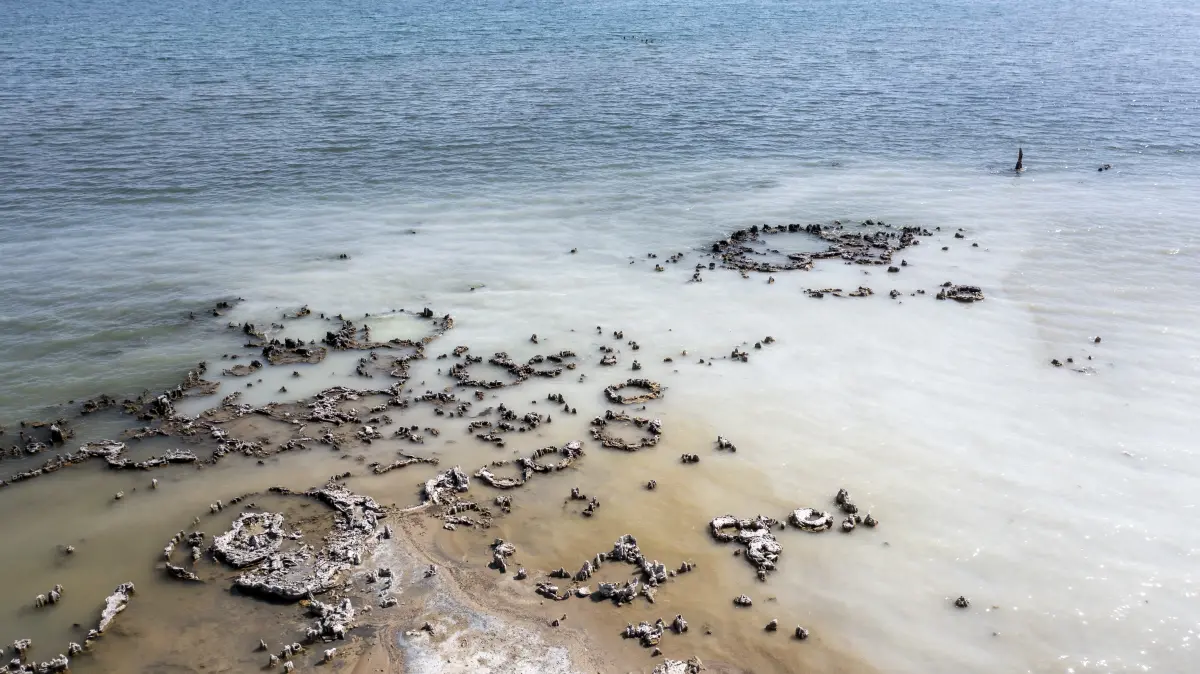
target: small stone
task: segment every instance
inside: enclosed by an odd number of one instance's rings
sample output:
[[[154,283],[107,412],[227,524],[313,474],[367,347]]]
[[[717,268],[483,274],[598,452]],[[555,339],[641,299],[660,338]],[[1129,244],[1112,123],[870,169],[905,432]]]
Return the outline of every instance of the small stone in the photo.
[[[735,598],[733,601],[734,604],[741,607],[748,607],[752,605],[752,601],[751,598],[744,594],[742,594]]]
[[[795,633],[796,638],[799,640],[806,640],[809,635],[809,631],[805,628],[801,626],[797,626]]]
[[[154,478],[156,479],[152,479],[151,486],[152,489],[156,489],[158,485],[158,479]]]
[[[258,647],[260,651],[266,651],[270,649],[265,641],[265,640],[260,639],[259,646],[260,647]]]
[[[765,627],[765,631],[773,632],[778,630],[778,619],[772,619]]]
[[[964,609],[969,607],[970,603],[968,599],[964,596],[960,596],[955,600],[954,604],[957,608]]]
[[[1097,344],[1101,343],[1101,341],[1102,341],[1100,336],[1096,336],[1094,339],[1094,343]]]
[[[1063,366],[1062,362],[1057,359],[1052,359],[1051,361],[1051,365],[1055,367],[1061,367]]]
[[[121,500],[124,496],[125,495],[123,491],[119,491],[114,495],[114,500]]]

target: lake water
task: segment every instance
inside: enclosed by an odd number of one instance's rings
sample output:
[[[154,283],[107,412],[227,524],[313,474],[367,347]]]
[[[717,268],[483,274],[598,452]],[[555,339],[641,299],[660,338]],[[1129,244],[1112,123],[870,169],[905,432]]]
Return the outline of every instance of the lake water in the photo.
[[[300,306],[349,317],[426,305],[457,318],[449,339],[482,354],[524,343],[532,331],[598,362],[596,325],[640,341],[648,373],[672,387],[658,414],[682,452],[721,433],[738,443],[738,477],[675,501],[699,531],[714,514],[782,513],[848,486],[884,523],[872,536],[785,543],[785,563],[769,583],[786,615],[882,672],[1183,672],[1197,669],[1200,603],[1196,402],[1200,402],[1200,9],[1188,2],[616,2],[175,2],[0,1],[0,419],[14,444],[13,421],[47,416],[64,401],[173,386],[188,367],[239,349],[226,321],[267,323]],[[936,228],[898,275],[833,264],[767,278],[718,270],[686,283],[711,241],[748,225],[868,220]],[[0,522],[3,576],[53,586],[43,556],[62,537],[40,533],[44,522],[115,488],[90,469],[0,491],[0,508],[25,515]],[[29,611],[23,594],[0,603],[0,645],[32,632],[59,640],[63,626]],[[75,585],[108,589],[150,564],[111,552],[112,576],[83,571]],[[152,527],[147,556],[188,519],[143,509],[129,526]],[[770,334],[780,341],[745,364],[692,362]],[[945,280],[982,286],[985,302],[953,306],[930,297]],[[331,361],[322,378],[289,385],[300,396],[352,378],[353,363]],[[803,288],[874,286],[874,297],[809,299]],[[735,594],[748,569],[733,559],[711,581]],[[88,671],[126,671],[144,664],[130,647],[123,660],[98,660]],[[757,643],[765,612],[744,639],[786,661],[795,644]],[[273,379],[244,393],[255,404],[277,397]],[[226,318],[207,316],[216,300],[245,298]],[[109,522],[114,547],[144,538]],[[620,455],[595,469],[620,486]],[[658,275],[652,267],[677,251],[686,259]],[[1025,148],[1025,174],[1012,174],[1017,146]],[[969,613],[948,606],[959,593],[973,599]],[[75,526],[100,527],[101,513],[88,513]],[[580,417],[604,409],[597,395]],[[729,613],[722,594],[712,614]]]

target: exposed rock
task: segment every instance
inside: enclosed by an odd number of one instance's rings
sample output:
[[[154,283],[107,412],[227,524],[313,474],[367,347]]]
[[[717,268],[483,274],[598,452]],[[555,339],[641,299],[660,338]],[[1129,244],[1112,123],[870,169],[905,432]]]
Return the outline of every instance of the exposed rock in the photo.
[[[808,630],[801,626],[797,626],[795,632],[795,637],[799,640],[804,640],[808,638],[809,634]]]
[[[752,602],[751,598],[744,594],[734,597],[733,603],[737,606],[742,607],[747,607],[751,606],[753,602]]]
[[[970,603],[968,599],[964,596],[960,596],[955,600],[954,604],[957,608],[964,609],[969,607]]]
[[[827,259],[841,259],[849,263],[864,265],[886,265],[890,263],[895,252],[919,243],[917,236],[929,236],[932,232],[916,227],[898,228],[868,220],[853,230],[847,230],[839,221],[829,225],[817,224],[755,227],[736,231],[729,237],[712,244],[712,254],[724,268],[738,270],[744,273],[754,271],[765,273],[794,270],[811,270],[816,261]],[[820,252],[783,252],[771,247],[767,239],[781,234],[802,234],[829,243],[829,248]]]
[[[778,630],[778,619],[772,619],[765,627],[765,631],[773,632]]]
[[[660,384],[644,378],[630,378],[623,383],[606,387],[605,392],[607,399],[614,403],[623,404],[633,404],[644,403],[654,399],[661,398],[664,390]],[[635,395],[622,395],[621,391],[627,388],[639,389],[643,392]]]
[[[402,454],[403,458],[386,465],[376,464],[370,464],[373,473],[377,475],[381,475],[394,470],[421,463],[435,465],[439,463],[439,459],[433,459],[413,456]]]
[[[981,288],[977,286],[959,285],[954,285],[947,283],[939,291],[936,297],[939,300],[949,299],[966,303],[978,301],[982,301],[984,298]]]
[[[698,658],[693,657],[686,662],[668,659],[654,667],[651,674],[697,674],[705,669]]]
[[[832,526],[833,520],[832,516],[827,513],[810,508],[801,508],[793,511],[789,517],[789,522],[794,526],[803,530],[813,532],[820,532],[828,530]]]
[[[498,538],[492,543],[493,560],[490,566],[498,570],[503,573],[507,573],[507,558],[515,554],[516,550],[515,545]],[[518,573],[518,580],[523,579],[522,575],[525,569],[521,569]]]
[[[672,623],[672,630],[677,634],[681,634],[688,631],[688,626],[687,621],[680,615],[676,616]]]
[[[316,364],[323,361],[328,352],[325,347],[310,345],[289,338],[281,342],[276,339],[264,346],[262,352],[263,357],[272,365],[309,364]]]
[[[201,578],[194,573],[182,567],[174,565],[168,562],[165,566],[165,568],[169,576],[179,580],[197,582],[203,582]]]
[[[456,494],[467,491],[469,487],[469,477],[457,466],[451,469],[438,474],[426,482],[424,486],[424,499],[438,505],[449,503],[456,499]]]
[[[258,512],[247,512],[235,519],[229,531],[214,538],[212,549],[215,555],[224,562],[236,568],[242,568],[259,562],[278,551],[286,536],[283,527],[283,515],[278,513]]]
[[[629,639],[638,639],[643,647],[648,647],[656,646],[660,641],[664,633],[664,627],[661,619],[654,624],[646,622],[642,622],[637,625],[629,624],[623,633],[623,637]]]
[[[111,595],[106,598],[104,607],[101,612],[101,616],[96,628],[90,630],[87,637],[89,641],[103,634],[108,628],[117,615],[126,609],[135,589],[133,582],[126,582],[117,587]]]
[[[760,580],[765,580],[767,572],[775,570],[775,564],[782,549],[772,532],[772,528],[779,524],[776,520],[761,515],[752,520],[740,520],[730,515],[713,518],[710,524],[710,532],[713,538],[721,542],[736,542],[746,547],[744,556],[757,570],[757,574]]]
[[[643,448],[656,446],[662,433],[662,420],[639,417],[632,417],[622,412],[614,412],[608,409],[604,417],[593,418],[591,431],[594,439],[598,441],[605,447],[627,451],[637,451]],[[629,442],[608,432],[607,428],[610,424],[630,424],[646,432],[646,436],[635,442]]]
[[[324,603],[314,599],[309,604],[308,609],[309,615],[318,618],[306,631],[306,637],[310,643],[323,639],[345,639],[347,633],[354,625],[355,611],[349,598],[343,598],[336,606]],[[293,651],[299,650],[293,647]]]

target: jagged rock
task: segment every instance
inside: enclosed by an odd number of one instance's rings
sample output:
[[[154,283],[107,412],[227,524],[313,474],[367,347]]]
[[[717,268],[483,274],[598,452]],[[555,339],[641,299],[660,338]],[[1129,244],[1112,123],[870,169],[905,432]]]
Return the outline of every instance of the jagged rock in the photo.
[[[868,513],[862,522],[865,526],[874,528],[878,525],[878,521],[872,514]]]
[[[285,538],[282,514],[265,512],[244,513],[235,519],[230,530],[214,539],[212,549],[215,555],[226,563],[236,568],[242,568],[259,562],[279,550]]]
[[[751,598],[744,594],[734,598],[733,603],[737,606],[744,607],[748,607],[752,605],[752,601]]]
[[[687,622],[681,615],[677,615],[672,623],[672,629],[677,634],[682,634],[688,630],[688,626]]]
[[[964,609],[969,607],[970,603],[968,599],[964,596],[959,596],[954,603],[957,608]]]
[[[440,462],[436,459],[433,459],[404,455],[402,455],[406,458],[397,460],[388,465],[375,464],[371,466],[372,472],[376,475],[381,475],[397,469],[403,468],[410,465],[420,463],[436,465]]]
[[[725,450],[729,451],[736,452],[736,446],[723,436],[717,436],[717,450]]]
[[[804,640],[808,638],[809,634],[808,630],[801,626],[797,626],[795,633],[795,637],[799,640]]]
[[[575,574],[574,578],[576,582],[583,582],[589,579],[594,571],[594,567],[590,561],[585,561],[580,570]]]
[[[104,607],[101,612],[101,616],[96,628],[90,631],[88,635],[89,640],[102,635],[108,628],[117,615],[126,609],[135,589],[133,582],[127,582],[118,586],[111,595],[106,598]]]
[[[353,627],[355,615],[354,609],[349,598],[344,598],[335,606],[314,599],[310,603],[308,609],[310,615],[317,618],[312,627],[306,631],[306,635],[310,642],[323,638],[336,639],[344,639],[348,630]]]
[[[647,402],[651,400],[661,398],[664,390],[661,385],[648,379],[640,378],[631,378],[620,384],[605,387],[605,396],[612,402],[619,404],[635,404]],[[629,396],[622,395],[621,391],[626,388],[635,388],[644,392]]]
[[[793,511],[789,517],[789,522],[794,526],[803,530],[813,532],[820,532],[828,530],[832,526],[833,518],[827,513],[810,508],[801,508]]]
[[[660,641],[663,635],[664,631],[661,620],[654,624],[646,622],[642,622],[637,625],[629,624],[623,633],[623,637],[629,639],[638,639],[643,646],[648,648],[657,645]]]
[[[980,287],[976,286],[944,284],[942,288],[935,297],[939,300],[951,299],[960,302],[967,303],[984,300],[984,296]]]
[[[759,579],[764,581],[767,572],[774,570],[775,564],[782,549],[771,529],[779,523],[775,519],[759,516],[752,520],[740,520],[730,515],[713,518],[710,524],[710,531],[714,539],[723,542],[737,542],[745,546],[745,559],[756,567]],[[735,529],[731,533],[726,529]]]
[[[181,567],[168,563],[165,566],[167,573],[172,577],[179,580],[198,582],[204,582],[196,574]]]
[[[516,549],[513,544],[506,542],[502,539],[496,538],[492,545],[493,557],[491,566],[503,573],[507,573],[507,564],[506,559],[514,554]],[[521,576],[524,570],[522,568],[517,575]],[[518,576],[518,580],[523,579]]]
[[[337,648],[332,648],[324,651],[323,662],[327,663],[332,662],[337,652]]]
[[[449,503],[455,499],[455,494],[467,491],[469,487],[469,477],[456,465],[451,469],[438,474],[426,482],[424,488],[424,496],[426,500],[439,505]]]
[[[668,659],[654,667],[651,674],[697,674],[705,669],[698,658],[692,658],[685,662]]]
[[[773,619],[765,626],[765,631],[773,632],[778,630],[778,619]]]
[[[693,463],[697,463],[701,460],[699,456],[695,454],[688,454],[684,453],[686,454],[681,455],[681,462],[687,464]]]

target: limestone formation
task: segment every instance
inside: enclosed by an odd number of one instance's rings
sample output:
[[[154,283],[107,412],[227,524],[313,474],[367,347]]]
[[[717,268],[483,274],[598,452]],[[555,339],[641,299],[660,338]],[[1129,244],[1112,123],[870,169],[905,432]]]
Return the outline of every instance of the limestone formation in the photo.
[[[279,549],[286,536],[283,526],[283,515],[278,513],[260,512],[247,512],[235,519],[229,531],[214,538],[212,549],[215,555],[224,562],[236,568],[242,568],[262,561]]]
[[[765,580],[767,572],[774,570],[782,548],[771,530],[780,523],[774,519],[760,515],[753,519],[740,520],[730,515],[714,518],[710,523],[710,532],[713,538],[721,542],[736,542],[744,546],[744,558],[755,567],[760,580]]]
[[[630,378],[623,383],[606,387],[604,392],[608,400],[617,404],[639,404],[662,397],[664,390],[661,385],[648,379],[640,378]],[[634,395],[622,395],[622,391],[628,388],[636,389],[642,392]]]
[[[88,632],[87,641],[90,641],[102,635],[109,627],[117,616],[126,609],[135,590],[133,582],[126,582],[117,587],[112,594],[107,597],[97,626]]]
[[[639,417],[632,417],[622,412],[615,412],[608,410],[603,417],[597,417],[592,420],[592,426],[591,430],[593,438],[606,447],[626,451],[637,451],[643,448],[656,446],[662,433],[662,420]],[[630,442],[610,432],[608,427],[613,424],[628,424],[644,431],[646,435],[635,442]]]
[[[438,474],[425,483],[423,492],[425,500],[437,505],[443,505],[451,502],[457,498],[456,494],[467,491],[469,487],[469,477],[456,465],[451,469]]]
[[[828,530],[832,526],[833,518],[827,513],[810,508],[801,508],[793,511],[789,517],[789,521],[793,526],[806,531],[815,532],[820,532]]]

